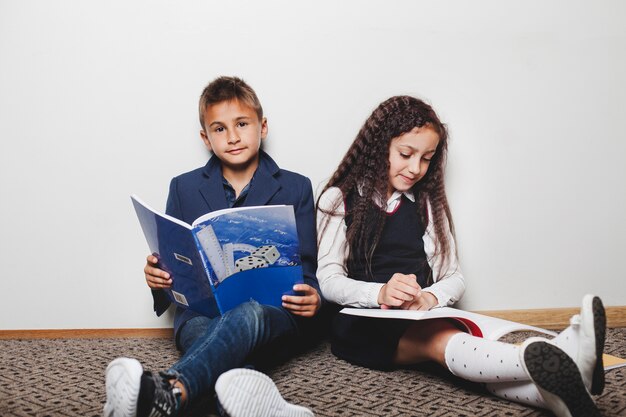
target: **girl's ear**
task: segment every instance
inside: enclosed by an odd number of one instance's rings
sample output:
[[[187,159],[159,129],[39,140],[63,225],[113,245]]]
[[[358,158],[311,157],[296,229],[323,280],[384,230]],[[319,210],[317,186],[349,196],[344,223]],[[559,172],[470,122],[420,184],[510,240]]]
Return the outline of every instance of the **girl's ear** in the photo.
[[[204,129],[200,131],[200,136],[206,147],[211,153],[212,151],[212,149],[209,138],[208,137],[205,130]]]

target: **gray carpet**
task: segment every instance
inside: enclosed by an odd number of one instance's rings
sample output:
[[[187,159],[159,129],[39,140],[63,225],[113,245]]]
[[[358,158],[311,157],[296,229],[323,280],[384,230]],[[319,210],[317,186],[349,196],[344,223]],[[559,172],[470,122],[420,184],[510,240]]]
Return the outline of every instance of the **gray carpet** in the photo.
[[[454,379],[434,366],[383,372],[379,372],[353,366],[332,356],[328,344],[323,343],[310,351],[268,372],[276,382],[284,397],[293,402],[309,407],[319,416],[546,416],[550,413],[487,396],[480,385]],[[104,370],[110,361],[119,356],[136,357],[149,369],[165,369],[179,357],[169,339],[60,339],[56,340],[0,340],[0,416],[100,416],[104,398]],[[626,368],[607,371],[607,382],[605,392],[595,399],[606,417],[626,415]],[[609,330],[605,352],[626,358],[626,328]],[[212,401],[208,400],[191,411],[194,416],[212,416]],[[508,337],[508,341],[519,341],[528,335]]]

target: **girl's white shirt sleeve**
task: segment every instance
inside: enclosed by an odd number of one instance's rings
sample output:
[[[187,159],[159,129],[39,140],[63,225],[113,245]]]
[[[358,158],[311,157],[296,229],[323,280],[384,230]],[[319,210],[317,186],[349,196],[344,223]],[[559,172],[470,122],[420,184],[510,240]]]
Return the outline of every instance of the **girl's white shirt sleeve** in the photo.
[[[450,255],[445,265],[441,256],[436,254],[436,237],[434,229],[434,224],[430,220],[423,238],[425,253],[435,282],[430,286],[423,289],[423,290],[431,293],[438,299],[438,307],[451,305],[458,301],[463,295],[465,290],[465,281],[457,260],[455,241],[449,229],[446,229],[448,241],[450,246]],[[432,219],[430,203],[428,207],[429,213],[429,219]]]
[[[342,193],[339,188],[333,187],[325,191],[320,198],[317,219],[318,241],[319,241],[317,278],[324,298],[339,305],[355,307],[379,307],[377,299],[383,284],[356,280],[348,277],[346,263],[349,253],[346,236],[345,210]],[[320,208],[330,212],[337,203],[339,204],[334,215],[323,213]]]
[[[318,251],[318,263],[317,276],[323,296],[329,301],[344,306],[367,308],[373,308],[380,307],[377,300],[379,292],[384,284],[357,280],[347,276],[346,262],[350,253],[346,237],[345,209],[343,201],[343,196],[339,188],[331,187],[320,198],[317,216],[317,225],[319,246]],[[450,257],[447,268],[435,254],[435,245],[433,224],[429,223],[423,239],[425,252],[435,280],[434,284],[423,290],[430,292],[437,298],[439,306],[449,305],[459,300],[465,289],[464,279],[455,256]],[[454,241],[450,233],[451,254],[455,254]],[[326,214],[319,209],[331,211],[338,204],[334,215]],[[443,270],[445,277],[439,277]]]

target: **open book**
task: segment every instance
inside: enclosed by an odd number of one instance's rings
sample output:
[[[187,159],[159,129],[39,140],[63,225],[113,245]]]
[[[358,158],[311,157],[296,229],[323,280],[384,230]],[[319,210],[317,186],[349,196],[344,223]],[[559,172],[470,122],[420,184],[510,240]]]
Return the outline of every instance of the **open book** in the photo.
[[[532,331],[546,334],[552,336],[557,336],[556,332],[551,331],[537,327],[523,324],[470,312],[449,307],[441,307],[426,311],[415,311],[391,309],[390,310],[374,309],[350,308],[343,308],[340,313],[366,317],[378,318],[420,320],[440,318],[449,318],[454,319],[461,323],[467,330],[472,335],[492,340],[497,340],[501,337],[509,333],[517,331]],[[605,370],[626,366],[626,360],[607,354],[603,354],[603,365]]]
[[[534,331],[554,336],[558,333],[544,329],[488,316],[448,307],[441,307],[425,311],[389,309],[390,310],[375,309],[344,308],[340,312],[346,314],[368,317],[381,318],[419,320],[423,320],[439,318],[449,318],[454,319],[461,323],[468,331],[472,335],[492,340],[496,340],[506,334],[516,331]]]
[[[260,303],[278,306],[282,305],[282,294],[294,294],[292,289],[294,284],[303,282],[302,271],[295,218],[292,206],[263,206],[231,208],[208,213],[195,220],[192,225],[152,209],[133,194],[132,201],[150,249],[159,260],[158,267],[168,272],[172,278],[172,287],[166,290],[172,301],[181,307],[188,308],[210,317],[222,314],[243,302],[253,299]]]

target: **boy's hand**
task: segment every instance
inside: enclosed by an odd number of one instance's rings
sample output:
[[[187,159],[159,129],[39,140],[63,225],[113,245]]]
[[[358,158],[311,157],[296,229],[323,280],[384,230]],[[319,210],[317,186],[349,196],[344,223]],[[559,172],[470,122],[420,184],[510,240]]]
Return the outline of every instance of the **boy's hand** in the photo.
[[[148,286],[152,289],[157,289],[170,288],[172,281],[169,273],[157,267],[158,259],[153,255],[149,255],[147,258],[147,262],[144,268],[145,278]]]
[[[421,286],[417,283],[415,274],[407,274],[395,273],[387,283],[380,290],[377,301],[381,308],[401,307],[407,302],[412,303],[421,293]]]
[[[304,295],[284,295],[282,298],[282,306],[291,312],[292,314],[305,317],[313,317],[321,306],[321,299],[316,289],[306,284],[296,284],[293,288],[294,291],[304,293]]]

